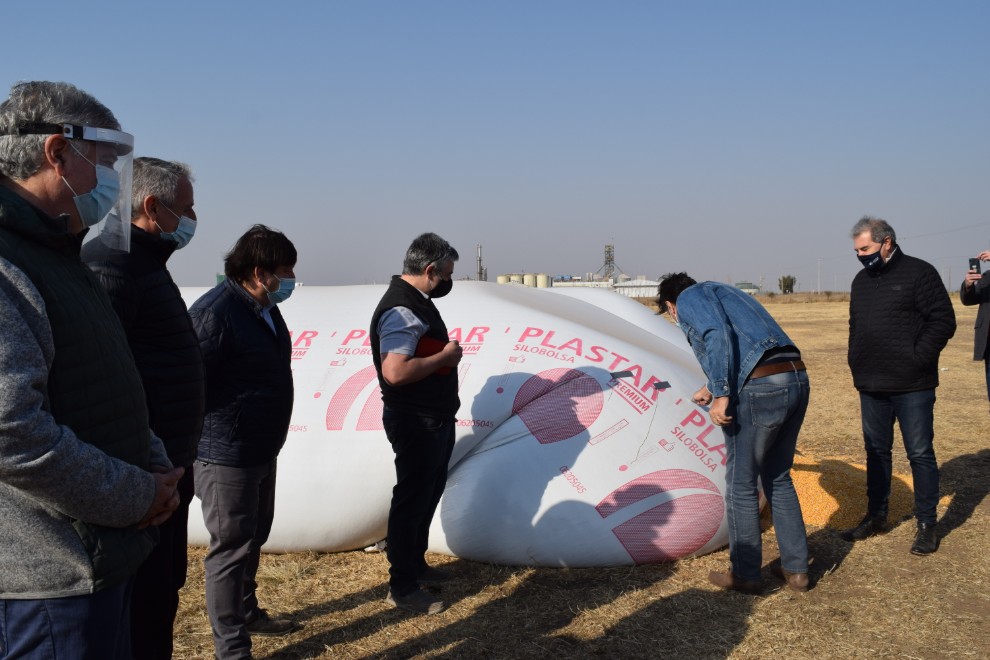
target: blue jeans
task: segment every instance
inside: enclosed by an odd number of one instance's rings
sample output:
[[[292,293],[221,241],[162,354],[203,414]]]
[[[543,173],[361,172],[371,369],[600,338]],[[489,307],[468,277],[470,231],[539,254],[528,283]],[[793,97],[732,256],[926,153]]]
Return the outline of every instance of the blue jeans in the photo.
[[[251,640],[246,626],[247,620],[258,608],[256,575],[259,566],[261,547],[268,539],[273,524],[277,467],[277,460],[250,467],[228,467],[196,461],[194,465],[195,492],[201,498],[205,525],[210,535],[210,546],[204,561],[206,603],[213,633],[216,657],[225,660],[251,657]]]
[[[790,474],[798,436],[808,405],[810,389],[806,371],[778,374],[748,381],[739,393],[731,424],[722,428],[727,446],[726,492],[725,499],[729,532],[730,558],[733,574],[745,580],[759,581],[762,561],[758,478],[770,507],[781,556],[781,567],[791,573],[806,573],[808,569],[807,537],[800,505]]]
[[[62,598],[17,600],[0,600],[0,659],[45,660],[60,658],[86,660],[131,659],[129,611],[133,580],[89,594]]]
[[[426,565],[425,559],[431,522],[446,485],[448,466],[455,440],[455,420],[397,411],[386,408],[383,413],[384,429],[395,453],[396,483],[393,490],[388,520],[386,553],[390,564],[390,589],[394,595],[402,596],[418,589],[417,576]]]
[[[893,421],[898,421],[913,476],[915,497],[915,514],[919,523],[935,523],[939,489],[939,473],[933,446],[933,426],[935,391],[932,389],[903,393],[860,392],[862,423],[867,461],[868,515],[887,518],[892,472]]]

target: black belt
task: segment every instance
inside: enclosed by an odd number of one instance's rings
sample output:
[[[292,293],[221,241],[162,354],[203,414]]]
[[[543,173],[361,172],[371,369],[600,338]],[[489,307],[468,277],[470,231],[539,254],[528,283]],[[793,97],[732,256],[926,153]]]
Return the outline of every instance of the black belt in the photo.
[[[750,374],[747,380],[751,380],[787,372],[793,372],[806,371],[806,367],[802,360],[788,360],[755,367]]]

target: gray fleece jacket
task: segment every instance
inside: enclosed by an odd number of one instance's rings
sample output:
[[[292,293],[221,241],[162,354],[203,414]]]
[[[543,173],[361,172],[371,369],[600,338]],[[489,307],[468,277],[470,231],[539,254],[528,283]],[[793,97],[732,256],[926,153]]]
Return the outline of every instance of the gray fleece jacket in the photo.
[[[0,184],[0,599],[56,598],[90,593],[128,579],[152,549],[158,533],[152,528],[138,530],[135,526],[151,507],[157,486],[149,470],[152,465],[170,466],[160,440],[148,430],[143,390],[125,339],[106,294],[78,257],[79,239],[65,233],[63,220],[48,218]]]

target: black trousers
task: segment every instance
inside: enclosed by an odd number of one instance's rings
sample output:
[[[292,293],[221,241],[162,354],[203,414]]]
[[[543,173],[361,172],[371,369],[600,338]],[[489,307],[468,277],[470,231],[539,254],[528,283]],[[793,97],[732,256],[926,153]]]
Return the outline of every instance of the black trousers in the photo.
[[[178,483],[180,505],[170,518],[159,527],[160,541],[136,573],[130,607],[131,617],[131,647],[134,659],[172,659],[173,643],[173,626],[179,603],[179,591],[185,584],[187,573],[187,540],[188,512],[194,493],[193,468],[189,466]]]
[[[389,583],[392,593],[400,597],[418,589],[417,576],[424,567],[431,522],[446,485],[448,465],[454,445],[455,422],[453,418],[443,419],[420,414],[401,412],[386,408],[383,413],[384,428],[394,451],[397,483],[393,489],[387,529],[387,556],[390,562]]]

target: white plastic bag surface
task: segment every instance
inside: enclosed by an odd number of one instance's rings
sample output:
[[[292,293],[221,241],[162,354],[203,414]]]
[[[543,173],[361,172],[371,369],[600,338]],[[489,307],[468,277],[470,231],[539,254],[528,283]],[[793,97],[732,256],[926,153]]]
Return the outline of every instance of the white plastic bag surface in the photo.
[[[725,450],[721,433],[689,398],[705,380],[680,331],[642,306],[612,292],[558,292],[480,282],[457,281],[451,295],[436,301],[451,334],[465,349],[459,369],[461,408],[447,488],[431,528],[430,549],[469,559],[514,565],[605,566],[650,563],[713,551],[727,543],[723,499]],[[281,310],[292,333],[295,402],[288,439],[279,458],[275,521],[266,551],[338,551],[365,547],[384,538],[394,472],[391,448],[382,430],[380,393],[371,360],[368,327],[385,285],[298,288]],[[190,514],[190,543],[209,542],[196,501]],[[190,306],[206,289],[183,289],[183,296]]]

